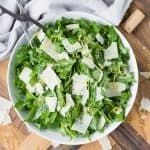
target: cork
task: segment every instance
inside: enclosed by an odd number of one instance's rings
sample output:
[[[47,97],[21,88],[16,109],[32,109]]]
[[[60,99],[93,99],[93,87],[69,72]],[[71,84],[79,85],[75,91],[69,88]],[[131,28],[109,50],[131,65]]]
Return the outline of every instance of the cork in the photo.
[[[145,17],[145,15],[141,10],[137,9],[135,10],[134,10],[125,22],[124,25],[124,30],[129,33],[131,33],[142,21]]]

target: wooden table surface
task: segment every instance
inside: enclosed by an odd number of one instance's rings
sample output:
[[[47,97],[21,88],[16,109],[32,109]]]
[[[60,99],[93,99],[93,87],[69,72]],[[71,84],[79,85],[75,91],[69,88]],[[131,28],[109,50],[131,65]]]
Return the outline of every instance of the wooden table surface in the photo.
[[[121,149],[134,150],[132,149],[137,149],[128,143],[130,142],[124,141],[123,134],[121,131],[123,129],[131,131],[131,135],[138,139],[142,140],[150,144],[150,113],[142,112],[138,111],[139,104],[142,96],[150,97],[150,81],[140,76],[139,81],[139,88],[136,99],[135,103],[125,122],[129,125],[128,126],[124,123],[112,133],[109,136],[112,146],[114,150]],[[52,149],[51,142],[40,137],[34,134],[29,132],[26,128],[24,124],[17,116],[14,110],[12,108],[10,115],[12,120],[12,124],[0,127],[0,150],[43,150]],[[127,13],[127,16],[133,9],[137,8],[141,9],[146,15],[146,17],[141,24],[137,27],[135,31],[130,34],[126,33],[123,29],[123,23],[119,26],[119,30],[123,33],[128,40],[132,47],[134,51],[138,64],[139,72],[144,71],[150,71],[150,0],[134,0],[132,4]],[[0,62],[0,96],[9,99],[7,88],[6,78],[7,72],[8,59],[7,59]],[[69,149],[92,150],[100,150],[102,145],[97,141],[89,144],[83,145],[79,147],[62,145],[56,149],[65,150]],[[141,144],[141,150],[147,150]],[[147,117],[140,117],[145,115]],[[124,21],[126,19],[126,15],[125,17]]]

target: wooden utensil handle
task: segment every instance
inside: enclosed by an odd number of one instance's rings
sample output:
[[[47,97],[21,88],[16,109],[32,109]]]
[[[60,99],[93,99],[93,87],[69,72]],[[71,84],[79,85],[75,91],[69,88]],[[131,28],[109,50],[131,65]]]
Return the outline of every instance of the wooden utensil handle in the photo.
[[[111,135],[115,140],[121,147],[124,150],[150,150],[150,145],[147,143],[146,142],[142,137],[143,136],[138,135],[138,134],[129,124],[125,123],[124,123],[120,125],[115,131],[111,133]]]

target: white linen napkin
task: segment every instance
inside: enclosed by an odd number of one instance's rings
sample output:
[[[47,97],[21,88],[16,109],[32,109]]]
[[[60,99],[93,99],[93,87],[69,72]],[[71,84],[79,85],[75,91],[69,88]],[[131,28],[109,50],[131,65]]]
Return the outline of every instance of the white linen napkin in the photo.
[[[110,23],[114,25],[119,25],[122,19],[132,0],[115,0],[115,2],[109,7],[102,1],[104,0],[75,0],[77,1],[69,0],[22,0],[18,0],[20,4],[24,7],[25,11],[33,18],[37,20],[38,20],[63,13],[67,11],[80,11],[85,12],[99,16],[105,19]],[[1,60],[9,56],[17,40],[23,32],[18,21],[16,21],[11,17],[6,14],[1,14],[0,12],[0,60]],[[19,9],[17,5],[17,0],[0,0],[0,5],[2,5],[13,12],[18,13],[19,13]]]

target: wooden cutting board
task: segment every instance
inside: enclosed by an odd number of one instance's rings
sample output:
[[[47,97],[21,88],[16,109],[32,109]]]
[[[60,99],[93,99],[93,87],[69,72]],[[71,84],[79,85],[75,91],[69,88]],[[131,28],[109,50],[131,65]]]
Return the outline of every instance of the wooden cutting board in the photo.
[[[122,149],[129,150],[139,150],[137,149],[145,150],[150,149],[147,144],[148,142],[150,145],[150,113],[140,113],[138,110],[139,104],[142,96],[150,97],[150,80],[147,80],[140,75],[140,82],[136,100],[134,105],[130,113],[127,118],[126,123],[124,123],[113,132],[109,136],[113,149],[116,150]],[[52,142],[48,141],[33,133],[29,132],[26,128],[24,124],[17,116],[13,108],[10,113],[12,121],[12,124],[6,126],[0,127],[0,150],[43,150],[52,149]],[[123,29],[123,22],[120,26],[119,29],[125,36],[127,38],[133,49],[138,63],[139,72],[144,71],[150,71],[150,0],[135,0],[128,11],[128,13],[134,9],[137,8],[141,9],[146,15],[146,17],[141,24],[137,27],[135,31],[130,34],[126,33]],[[7,88],[6,79],[8,59],[0,62],[0,96],[4,97],[9,99]],[[72,146],[62,145],[56,148],[60,150],[68,150],[72,149],[77,150],[77,149],[82,150],[101,150],[100,142],[96,141],[89,144],[78,146]]]

